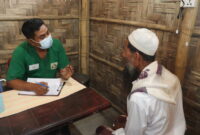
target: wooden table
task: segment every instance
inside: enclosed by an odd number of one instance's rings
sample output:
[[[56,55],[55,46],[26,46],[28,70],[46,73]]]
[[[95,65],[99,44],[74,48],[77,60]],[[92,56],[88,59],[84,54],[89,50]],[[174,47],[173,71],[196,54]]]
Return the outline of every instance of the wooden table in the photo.
[[[81,118],[93,113],[101,110],[106,108],[110,106],[110,102],[101,96],[93,90],[89,88],[87,88],[83,90],[71,95],[67,97],[47,104],[30,109],[14,115],[6,117],[0,119],[0,135],[17,135],[26,134],[30,135],[35,134],[39,134],[56,127],[61,126],[65,124]]]

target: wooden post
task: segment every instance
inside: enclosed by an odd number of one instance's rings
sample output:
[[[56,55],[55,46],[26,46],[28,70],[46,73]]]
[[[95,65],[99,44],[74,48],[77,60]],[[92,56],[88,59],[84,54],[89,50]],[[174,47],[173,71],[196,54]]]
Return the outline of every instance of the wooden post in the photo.
[[[88,67],[89,63],[89,0],[82,0],[81,9],[81,20],[80,18],[81,24],[80,28],[81,30],[81,46],[80,53],[81,51],[80,57],[81,63],[80,67],[81,65],[81,72],[85,74],[88,74],[89,70],[88,72],[89,66]]]
[[[181,32],[179,36],[178,46],[177,51],[176,59],[175,72],[176,74],[179,78],[182,83],[184,81],[184,77],[187,65],[188,53],[188,46],[190,42],[194,27],[197,15],[198,10],[199,0],[197,0],[197,4],[195,8],[185,8],[185,12],[184,16],[180,30],[181,30]]]

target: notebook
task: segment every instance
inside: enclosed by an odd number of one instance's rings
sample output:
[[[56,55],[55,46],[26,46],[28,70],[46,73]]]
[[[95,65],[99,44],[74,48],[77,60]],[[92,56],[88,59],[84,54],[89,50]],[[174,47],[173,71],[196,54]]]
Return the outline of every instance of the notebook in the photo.
[[[64,84],[64,82],[59,78],[50,78],[52,79],[46,78],[29,78],[28,77],[27,82],[37,83],[42,82],[46,82],[48,85],[48,92],[43,96],[55,96],[59,95],[61,91]],[[21,91],[17,94],[22,95],[35,95],[37,94],[33,91],[28,91],[25,90]]]

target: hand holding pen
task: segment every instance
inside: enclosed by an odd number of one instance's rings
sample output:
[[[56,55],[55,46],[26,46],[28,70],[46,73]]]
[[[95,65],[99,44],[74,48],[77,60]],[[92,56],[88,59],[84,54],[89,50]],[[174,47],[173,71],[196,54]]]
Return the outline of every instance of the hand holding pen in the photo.
[[[35,83],[34,87],[35,86],[34,90],[37,95],[43,95],[47,93],[48,91],[48,84],[45,82],[39,82]]]

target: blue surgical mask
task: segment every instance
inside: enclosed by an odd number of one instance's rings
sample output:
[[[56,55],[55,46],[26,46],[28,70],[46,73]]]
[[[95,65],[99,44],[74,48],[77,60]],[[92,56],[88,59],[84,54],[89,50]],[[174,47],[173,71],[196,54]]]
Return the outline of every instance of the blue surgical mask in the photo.
[[[49,36],[39,42],[39,44],[42,46],[38,47],[42,49],[47,49],[51,47],[53,43],[53,40],[50,34]]]

